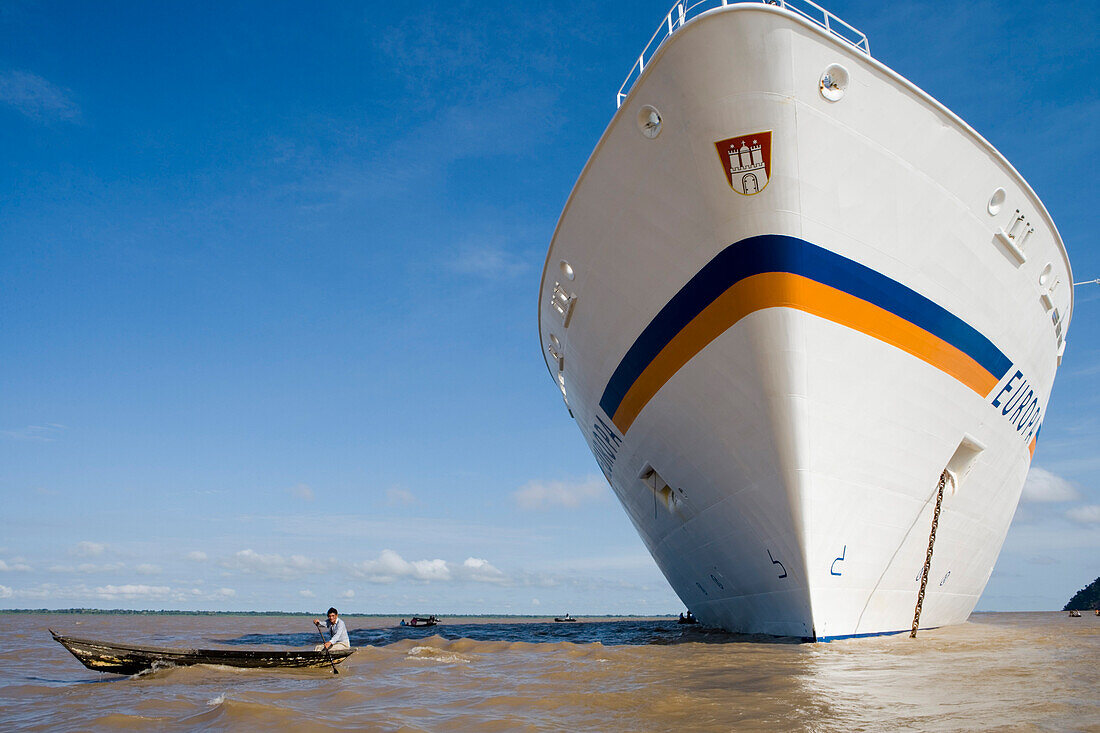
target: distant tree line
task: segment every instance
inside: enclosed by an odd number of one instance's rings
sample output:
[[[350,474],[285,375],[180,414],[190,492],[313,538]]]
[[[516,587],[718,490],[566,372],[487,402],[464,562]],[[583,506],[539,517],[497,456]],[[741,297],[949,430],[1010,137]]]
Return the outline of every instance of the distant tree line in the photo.
[[[264,611],[166,610],[154,610],[77,608],[55,609],[39,608],[37,609],[0,609],[0,614],[87,614],[110,615],[150,615],[253,616],[312,616],[325,615],[319,611],[313,612],[268,610]],[[467,614],[457,613],[444,615],[459,618],[547,618],[547,615],[502,613],[496,614]],[[673,614],[653,614],[649,615],[631,614],[584,614],[584,618],[673,618]],[[341,613],[341,617],[378,618],[392,618],[415,614],[392,612],[394,613]]]
[[[1100,608],[1100,577],[1084,588],[1078,591],[1065,606],[1062,611],[1076,610],[1089,610]]]

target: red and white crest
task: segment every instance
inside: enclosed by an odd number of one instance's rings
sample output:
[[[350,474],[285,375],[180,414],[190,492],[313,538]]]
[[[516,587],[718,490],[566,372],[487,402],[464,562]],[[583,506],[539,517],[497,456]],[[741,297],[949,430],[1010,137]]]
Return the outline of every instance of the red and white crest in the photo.
[[[770,179],[772,143],[772,130],[737,136],[716,142],[715,146],[729,184],[734,191],[742,195],[753,195],[763,190]]]

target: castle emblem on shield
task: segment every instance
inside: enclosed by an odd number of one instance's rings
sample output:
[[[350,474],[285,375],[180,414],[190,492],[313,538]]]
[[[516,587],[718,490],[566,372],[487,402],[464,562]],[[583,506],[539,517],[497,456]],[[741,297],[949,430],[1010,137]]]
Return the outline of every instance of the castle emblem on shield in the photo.
[[[735,192],[750,196],[760,192],[766,187],[770,176],[772,140],[772,130],[733,137],[716,142],[715,146],[723,166],[728,183]]]

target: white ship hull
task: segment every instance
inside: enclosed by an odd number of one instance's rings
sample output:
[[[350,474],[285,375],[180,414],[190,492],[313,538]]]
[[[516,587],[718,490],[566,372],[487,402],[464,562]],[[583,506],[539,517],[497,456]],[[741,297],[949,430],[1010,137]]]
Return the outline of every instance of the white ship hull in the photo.
[[[678,27],[649,62],[604,134],[569,199],[552,241],[541,286],[539,324],[547,365],[606,477],[671,586],[701,622],[736,631],[822,639],[908,630],[913,618],[941,473],[950,468],[919,626],[957,624],[967,619],[988,580],[1018,502],[1045,412],[1072,306],[1072,279],[1063,244],[1043,205],[1015,170],[976,133],[935,101],[869,56],[785,9],[747,3],[713,10]],[[832,102],[818,84],[823,72],[838,65],[848,75]],[[770,150],[738,153],[770,133]]]

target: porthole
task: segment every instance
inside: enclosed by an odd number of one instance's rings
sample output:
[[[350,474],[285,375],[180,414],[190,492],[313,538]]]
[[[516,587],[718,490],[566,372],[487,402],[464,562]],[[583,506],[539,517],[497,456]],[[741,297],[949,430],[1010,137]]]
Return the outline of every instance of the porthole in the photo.
[[[1006,199],[1006,192],[1004,188],[998,187],[994,192],[990,198],[987,207],[988,213],[992,216],[996,216],[1000,211]]]
[[[1041,272],[1038,280],[1040,287],[1048,288],[1050,284],[1052,272],[1052,264],[1048,263]]]
[[[819,90],[823,98],[832,102],[839,101],[845,94],[850,82],[849,74],[846,68],[838,64],[832,64],[824,71],[819,79]]]
[[[560,263],[560,269],[564,277],[571,281],[575,279],[575,273],[571,265],[567,261],[563,260]]]
[[[657,109],[650,105],[645,105],[639,111],[637,120],[637,124],[640,131],[647,139],[654,139],[660,134],[662,127],[662,119],[661,115]]]

